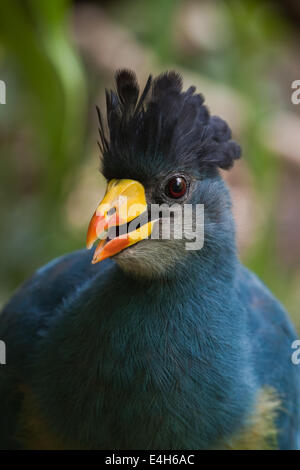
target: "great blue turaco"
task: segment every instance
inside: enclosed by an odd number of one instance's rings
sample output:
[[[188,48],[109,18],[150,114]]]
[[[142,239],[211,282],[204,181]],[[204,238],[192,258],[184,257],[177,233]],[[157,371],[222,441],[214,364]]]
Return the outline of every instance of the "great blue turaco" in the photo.
[[[116,72],[114,91],[106,92],[106,120],[98,109],[102,172],[108,183],[106,194],[93,215],[88,231],[87,242],[89,249],[99,237],[97,249],[83,250],[60,257],[39,270],[17,290],[0,315],[0,339],[6,343],[7,363],[0,366],[0,447],[4,449],[227,449],[300,448],[300,370],[291,360],[291,345],[297,336],[284,309],[255,274],[241,264],[237,252],[230,196],[219,169],[229,170],[242,153],[239,145],[232,140],[230,128],[221,118],[211,115],[204,103],[204,99],[193,86],[183,92],[181,76],[173,71],[149,78],[141,93],[135,74],[127,69]],[[171,234],[168,240],[160,236],[163,217],[138,224],[135,230],[126,232],[129,222],[149,212],[151,204],[164,204],[170,207],[175,203],[181,207],[200,204],[204,207],[204,222],[200,227],[193,218],[193,227],[204,232],[204,245],[198,250],[186,249],[186,238],[175,237],[177,219],[170,216]],[[129,211],[135,204],[139,208],[134,217]],[[114,236],[110,236],[108,227],[118,227]],[[128,212],[122,211],[121,202],[126,199]],[[158,229],[158,237],[150,238],[155,225]]]

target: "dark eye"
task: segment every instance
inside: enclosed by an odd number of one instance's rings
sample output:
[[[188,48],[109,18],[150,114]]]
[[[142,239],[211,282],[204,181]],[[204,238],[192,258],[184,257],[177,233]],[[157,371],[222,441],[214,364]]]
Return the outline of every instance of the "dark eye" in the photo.
[[[180,198],[185,195],[187,187],[187,184],[185,178],[179,176],[175,177],[174,177],[168,181],[166,188],[166,195],[172,198]]]

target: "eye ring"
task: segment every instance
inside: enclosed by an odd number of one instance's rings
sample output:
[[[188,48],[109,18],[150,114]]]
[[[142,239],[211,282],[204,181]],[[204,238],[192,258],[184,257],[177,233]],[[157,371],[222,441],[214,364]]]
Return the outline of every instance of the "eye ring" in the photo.
[[[166,185],[165,192],[167,196],[173,199],[177,199],[181,198],[186,194],[187,188],[187,182],[185,178],[181,176],[174,176],[168,181]]]

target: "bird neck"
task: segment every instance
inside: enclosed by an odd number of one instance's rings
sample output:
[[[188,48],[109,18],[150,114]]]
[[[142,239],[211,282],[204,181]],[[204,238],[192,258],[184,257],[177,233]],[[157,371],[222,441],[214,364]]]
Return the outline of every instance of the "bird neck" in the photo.
[[[201,322],[201,314],[207,321],[207,313],[218,309],[218,322],[222,310],[232,319],[236,312],[231,313],[238,301],[235,289],[236,273],[240,265],[236,252],[235,246],[231,231],[231,237],[217,250],[212,246],[208,246],[197,253],[191,251],[183,262],[178,262],[172,270],[164,276],[154,279],[131,276],[123,272],[116,264],[110,273],[111,279],[107,278],[108,290],[112,285],[121,299],[120,309],[122,310],[122,302],[129,301],[133,304],[132,312],[137,314],[139,308],[145,310],[146,306],[151,311],[161,312],[161,306],[165,306],[163,317],[167,320],[172,318],[176,320],[176,314],[173,318],[174,313],[184,305],[184,309],[193,312],[194,318]],[[215,314],[209,320],[213,325]],[[97,292],[93,299],[97,303]],[[103,302],[102,296],[99,302]]]
[[[208,292],[209,288],[220,295],[232,288],[233,288],[237,270],[240,264],[237,254],[232,228],[227,236],[225,230],[222,235],[222,242],[216,241],[212,244],[208,244],[198,251],[185,252],[185,256],[161,276],[157,278],[150,278],[122,273],[119,274],[124,276],[124,282],[135,283],[137,290],[153,289],[156,293],[161,289],[170,290],[173,292],[180,292],[181,299],[185,294],[189,295],[192,290],[200,295],[202,291]]]

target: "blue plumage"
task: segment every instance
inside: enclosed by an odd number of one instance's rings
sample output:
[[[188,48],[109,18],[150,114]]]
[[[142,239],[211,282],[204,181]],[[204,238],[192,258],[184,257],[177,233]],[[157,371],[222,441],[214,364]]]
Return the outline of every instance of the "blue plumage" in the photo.
[[[158,274],[149,277],[150,267],[179,246],[163,240],[155,246],[152,240],[144,240],[121,252],[114,258],[92,265],[92,252],[82,251],[61,257],[40,270],[20,288],[4,309],[0,317],[0,337],[7,344],[7,365],[1,366],[0,387],[0,447],[119,449],[193,449],[246,447],[250,448],[271,445],[271,405],[266,402],[258,402],[262,390],[272,390],[274,402],[281,401],[274,414],[278,448],[300,448],[300,427],[299,406],[300,372],[291,361],[291,346],[296,334],[282,307],[256,276],[241,265],[236,252],[234,231],[229,194],[217,170],[221,159],[215,157],[208,165],[196,167],[195,160],[183,159],[181,170],[191,182],[187,201],[192,204],[201,203],[205,208],[205,244],[200,251],[182,251]],[[142,168],[148,204],[158,200],[157,181],[165,178],[163,165],[158,164],[158,156],[144,165],[142,153],[132,175],[124,159],[122,178],[137,177]],[[138,265],[142,256],[149,263],[146,276],[122,269],[126,263],[132,266]],[[130,91],[130,113],[134,113],[137,95],[126,81],[122,94]],[[260,433],[260,444],[252,444],[253,437]],[[181,88],[176,78],[176,93],[181,93]],[[222,128],[229,140],[228,126]],[[163,82],[164,94],[170,85]],[[214,142],[225,142],[220,135]],[[103,140],[105,145],[108,159],[108,141]],[[168,175],[173,169],[169,160]],[[155,184],[150,182],[155,173]]]

